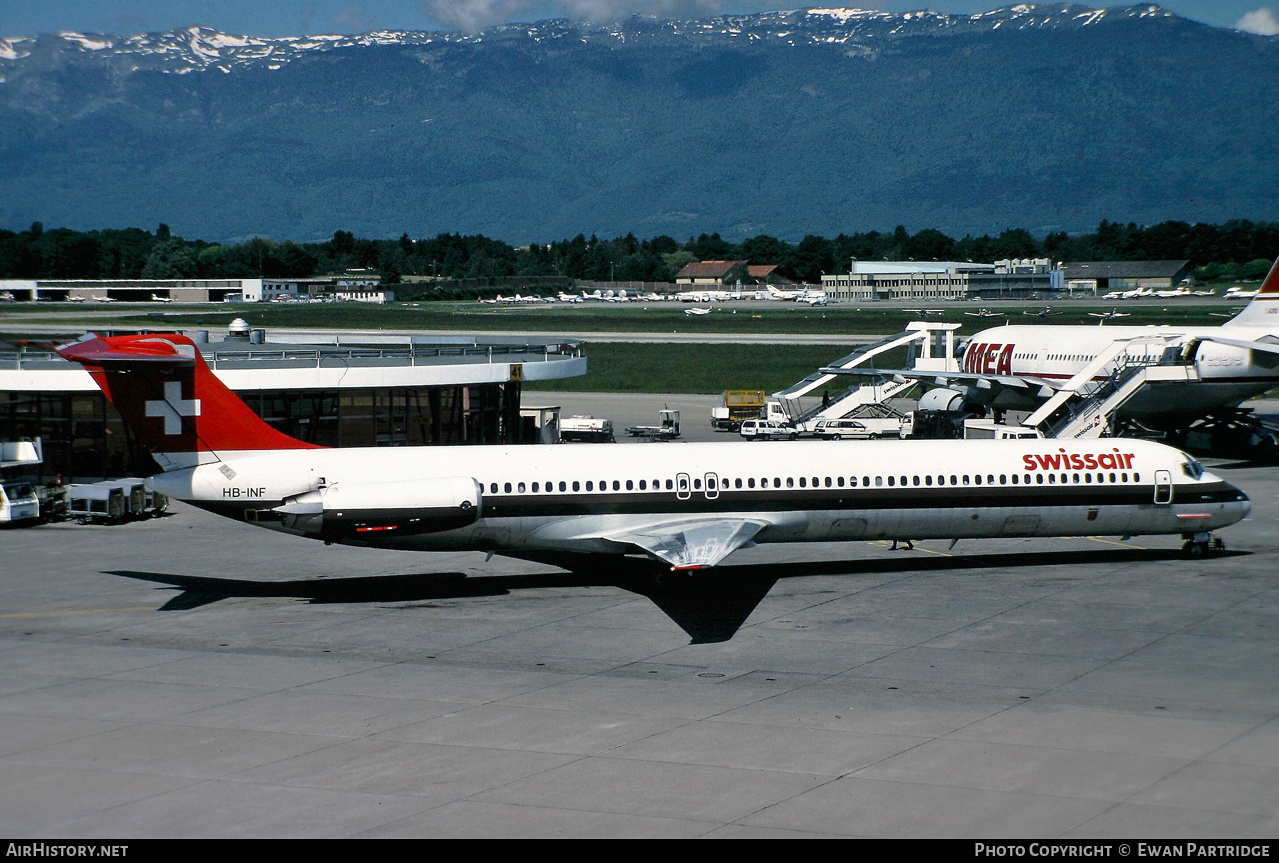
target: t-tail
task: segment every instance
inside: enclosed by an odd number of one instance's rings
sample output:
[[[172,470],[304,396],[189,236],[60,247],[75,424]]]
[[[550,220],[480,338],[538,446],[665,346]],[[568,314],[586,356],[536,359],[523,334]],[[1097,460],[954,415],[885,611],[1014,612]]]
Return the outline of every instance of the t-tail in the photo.
[[[1223,326],[1270,326],[1279,329],[1279,258],[1277,258],[1257,293],[1246,307],[1237,315],[1226,322]]]
[[[273,450],[320,448],[289,436],[269,426],[213,374],[191,339],[177,334],[100,337],[90,334],[77,342],[57,349],[63,357],[83,365],[133,432],[152,453],[164,472],[222,460],[220,454]]]

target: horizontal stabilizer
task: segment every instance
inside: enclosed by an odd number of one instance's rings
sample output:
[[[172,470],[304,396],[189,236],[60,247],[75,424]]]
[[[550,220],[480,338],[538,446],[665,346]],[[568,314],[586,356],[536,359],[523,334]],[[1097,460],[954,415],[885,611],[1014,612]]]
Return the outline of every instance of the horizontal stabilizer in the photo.
[[[118,365],[155,364],[182,366],[195,365],[195,349],[181,350],[188,345],[179,345],[162,338],[132,340],[127,348],[120,348],[103,338],[90,334],[77,342],[59,349],[59,353],[65,358],[79,363],[105,367]]]

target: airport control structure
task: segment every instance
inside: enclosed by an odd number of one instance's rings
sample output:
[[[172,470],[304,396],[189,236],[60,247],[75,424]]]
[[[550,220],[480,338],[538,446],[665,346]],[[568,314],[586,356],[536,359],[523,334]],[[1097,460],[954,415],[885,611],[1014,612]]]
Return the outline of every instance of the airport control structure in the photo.
[[[331,447],[540,443],[545,419],[536,411],[520,411],[523,382],[565,379],[585,374],[588,362],[578,343],[550,335],[535,344],[518,339],[318,332],[268,334],[237,319],[222,338],[211,338],[208,330],[183,331],[196,342],[214,373],[272,427],[300,440]],[[61,478],[64,482],[155,473],[158,468],[82,367],[59,357],[51,343],[0,346],[0,440],[42,439],[44,463],[32,466],[33,479],[40,482]]]

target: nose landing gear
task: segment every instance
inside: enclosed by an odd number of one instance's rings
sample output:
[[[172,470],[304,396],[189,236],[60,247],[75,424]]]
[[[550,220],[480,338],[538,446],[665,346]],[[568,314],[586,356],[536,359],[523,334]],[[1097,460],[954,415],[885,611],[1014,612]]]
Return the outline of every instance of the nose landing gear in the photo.
[[[1201,558],[1213,554],[1222,554],[1225,550],[1225,545],[1222,539],[1206,532],[1183,535],[1184,541],[1182,548],[1183,554],[1191,558]]]

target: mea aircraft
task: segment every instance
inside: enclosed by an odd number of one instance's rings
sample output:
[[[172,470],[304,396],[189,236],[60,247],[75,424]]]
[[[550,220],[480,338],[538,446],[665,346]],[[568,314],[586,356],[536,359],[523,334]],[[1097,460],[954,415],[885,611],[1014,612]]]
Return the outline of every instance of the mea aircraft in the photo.
[[[942,375],[951,381],[973,384],[962,389],[952,386],[968,402],[1002,409],[1029,410],[1040,404],[1042,390],[1054,390],[1108,352],[1128,342],[1132,346],[1103,369],[1097,379],[1108,377],[1120,363],[1145,358],[1153,362],[1173,348],[1196,373],[1194,380],[1150,382],[1120,408],[1120,417],[1137,419],[1160,430],[1177,430],[1217,410],[1234,407],[1279,385],[1279,263],[1277,259],[1258,292],[1239,314],[1217,327],[1056,325],[1002,326],[984,330],[969,338],[961,360],[961,372]]]
[[[285,436],[260,419],[210,371],[191,339],[178,335],[139,335],[104,338],[89,335],[58,351],[84,366],[164,470],[148,481],[155,490],[229,518],[332,543],[416,550],[478,550],[537,560],[567,553],[643,554],[676,571],[713,566],[738,549],[761,543],[845,540],[1161,534],[1183,536],[1188,554],[1203,554],[1215,544],[1210,531],[1236,522],[1250,512],[1248,497],[1176,449],[1147,441],[886,441],[873,444],[776,443],[762,461],[756,448],[741,442],[630,447],[623,458],[609,446],[470,446],[398,448],[323,448]]]

